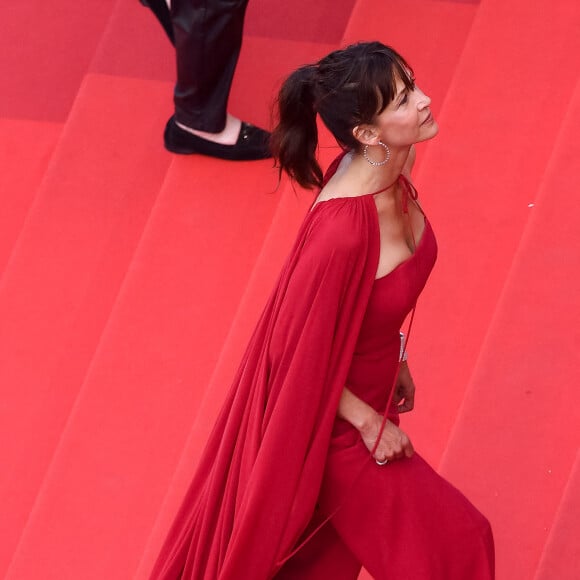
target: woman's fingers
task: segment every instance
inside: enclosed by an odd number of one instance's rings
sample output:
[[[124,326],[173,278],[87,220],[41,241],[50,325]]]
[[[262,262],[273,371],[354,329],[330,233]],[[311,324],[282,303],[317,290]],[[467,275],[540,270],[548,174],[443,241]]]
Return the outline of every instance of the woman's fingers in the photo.
[[[399,430],[396,436],[384,432],[381,443],[378,448],[375,454],[375,458],[381,459],[384,458],[391,460],[407,457],[411,457],[414,453],[414,449],[410,440],[406,434],[403,431]]]
[[[393,460],[412,456],[414,452],[413,447],[406,433],[390,421],[386,422],[378,444],[375,449],[377,435],[380,430],[382,418],[378,413],[377,415],[374,433],[369,433],[369,430],[361,431],[363,441],[367,447],[373,454],[374,459],[380,464],[385,460],[391,461]]]
[[[410,440],[407,438],[406,444],[404,446],[404,453],[405,457],[409,458],[413,456],[414,452],[414,449],[412,444]]]
[[[404,432],[400,432],[402,433],[401,440],[401,446],[402,456],[407,457],[411,457],[414,453],[414,449],[410,440],[408,436]]]
[[[375,454],[375,458],[379,459],[384,458],[390,461],[400,458],[402,455],[402,450],[398,449],[394,446],[388,446],[380,446]]]

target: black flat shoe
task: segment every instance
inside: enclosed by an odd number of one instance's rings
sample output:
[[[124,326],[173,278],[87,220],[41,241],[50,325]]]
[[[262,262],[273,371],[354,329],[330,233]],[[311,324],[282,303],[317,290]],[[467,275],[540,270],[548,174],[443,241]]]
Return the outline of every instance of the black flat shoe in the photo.
[[[174,153],[183,154],[201,154],[221,159],[238,161],[266,159],[272,157],[269,146],[270,133],[269,132],[242,121],[239,137],[234,145],[225,145],[216,143],[200,137],[182,129],[177,125],[173,116],[167,122],[164,134],[164,142],[166,149]]]

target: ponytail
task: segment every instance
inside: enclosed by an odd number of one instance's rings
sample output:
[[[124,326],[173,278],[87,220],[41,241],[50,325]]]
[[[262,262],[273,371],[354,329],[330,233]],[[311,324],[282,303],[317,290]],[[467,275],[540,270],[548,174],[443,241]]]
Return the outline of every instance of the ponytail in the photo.
[[[304,188],[322,187],[323,173],[316,159],[316,151],[318,143],[317,114],[333,135],[342,149],[360,151],[361,145],[354,136],[353,129],[358,125],[375,123],[377,115],[385,109],[397,94],[397,80],[400,79],[409,91],[415,90],[412,70],[403,58],[391,48],[379,42],[363,42],[332,52],[314,65],[303,66],[288,77],[281,89],[278,100],[278,123],[272,135],[272,149],[280,170],[285,172]]]
[[[307,65],[298,69],[287,78],[282,87],[277,101],[278,109],[278,122],[272,134],[271,143],[273,153],[276,159],[280,172],[284,171],[301,186],[307,188],[322,187],[323,173],[316,159],[316,153],[318,142],[318,132],[316,120],[315,99],[315,87],[317,66],[313,65]]]

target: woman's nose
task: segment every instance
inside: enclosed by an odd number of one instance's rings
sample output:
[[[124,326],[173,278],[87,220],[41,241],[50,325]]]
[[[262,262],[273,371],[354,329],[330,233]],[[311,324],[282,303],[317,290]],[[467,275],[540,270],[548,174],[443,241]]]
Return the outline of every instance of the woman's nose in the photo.
[[[421,109],[428,107],[431,103],[431,98],[427,95],[418,87],[416,87],[416,91],[418,92],[418,108]]]

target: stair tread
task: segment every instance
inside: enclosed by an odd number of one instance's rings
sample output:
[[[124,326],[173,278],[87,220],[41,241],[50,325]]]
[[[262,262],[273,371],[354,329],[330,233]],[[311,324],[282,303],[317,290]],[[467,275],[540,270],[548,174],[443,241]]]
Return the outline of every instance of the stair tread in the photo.
[[[551,157],[528,224],[491,324],[444,458],[442,469],[491,517],[498,545],[498,569],[503,577],[523,580],[532,577],[580,444],[580,410],[578,350],[569,331],[580,326],[580,306],[577,300],[577,265],[580,261],[580,248],[577,241],[576,199],[577,175],[575,161],[580,153],[576,135],[580,120],[580,86],[579,82]],[[514,546],[518,551],[518,559],[513,558]]]
[[[71,569],[80,570],[94,552],[121,550],[111,569],[111,559],[104,558],[83,573],[85,578],[125,578],[131,576],[164,492],[192,420],[233,315],[279,198],[275,191],[277,175],[269,160],[233,166],[228,162],[198,156],[175,157],[91,363],[10,570],[10,577],[31,577],[40,572],[39,562],[54,572],[55,578]],[[111,516],[114,512],[121,520],[111,530]],[[57,516],[60,524],[56,530],[52,525]]]
[[[56,122],[65,122],[85,74],[89,67],[116,0],[105,0],[79,3],[74,0],[60,0],[57,4],[36,0],[28,0],[24,2],[11,2],[6,4],[3,17],[0,21],[0,37],[5,50],[0,51],[0,68],[3,78],[11,80],[3,82],[0,94],[0,117],[26,119]]]
[[[134,0],[94,3],[96,19],[83,31],[77,6],[67,26],[75,25],[43,72],[36,62],[46,36],[19,51],[37,86],[70,65],[60,94],[43,102],[27,93],[19,104],[11,92],[0,95],[0,113],[63,122],[96,45],[100,44],[44,177],[41,160],[59,136],[54,126],[42,136],[26,183],[42,182],[29,212],[32,185],[21,185],[28,196],[17,211],[28,214],[0,287],[0,353],[0,384],[17,385],[0,410],[6,476],[0,478],[0,493],[10,507],[4,518],[0,576],[20,541],[7,578],[145,578],[191,474],[235,367],[310,198],[285,184],[275,194],[276,177],[268,161],[241,167],[199,157],[172,157],[162,149],[160,136],[171,106],[172,53],[151,15]],[[578,262],[570,221],[575,209],[562,202],[557,216],[550,212],[547,193],[570,187],[570,168],[577,162],[577,145],[565,148],[559,131],[576,82],[580,38],[573,34],[580,13],[576,0],[558,2],[414,0],[339,2],[330,24],[324,28],[324,2],[303,28],[283,16],[288,7],[257,0],[249,5],[245,39],[230,99],[233,112],[263,127],[270,124],[269,106],[283,77],[295,67],[316,59],[335,47],[344,25],[343,43],[373,36],[391,43],[410,59],[442,125],[441,136],[420,148],[415,182],[440,239],[441,258],[420,305],[411,348],[413,369],[420,393],[417,411],[404,424],[424,456],[436,465],[453,430],[442,468],[491,518],[498,531],[498,578],[530,578],[544,549],[539,571],[548,580],[562,554],[576,558],[566,511],[577,508],[578,470],[569,476],[577,442],[576,372],[568,363],[577,355],[565,339],[553,344],[544,331],[567,320],[575,327],[578,309],[560,294],[546,310],[554,288],[575,279],[570,264]],[[555,456],[548,436],[533,449],[516,445],[529,424],[562,432],[562,451]],[[545,376],[547,350],[558,389],[522,391],[520,385]],[[539,280],[530,275],[536,258],[547,253],[553,258]],[[511,564],[505,551],[518,538],[521,555]],[[560,246],[541,236],[557,223]],[[79,43],[79,63],[69,65],[69,52]],[[490,424],[509,438],[487,438]],[[337,152],[325,143],[321,151],[327,162]],[[289,27],[280,32],[269,27],[274,20]],[[541,182],[553,148],[553,165]],[[520,304],[538,304],[532,315]],[[506,321],[519,333],[505,335]],[[157,81],[131,80],[125,76],[148,77]],[[537,38],[551,39],[539,51]],[[510,414],[499,404],[519,408]]]
[[[0,416],[4,464],[10,466],[0,478],[0,495],[9,497],[11,508],[5,516],[5,535],[0,554],[0,570],[4,569],[20,533],[94,350],[127,267],[171,158],[161,147],[160,138],[164,120],[159,115],[170,88],[165,84],[95,75],[86,78],[34,203],[5,272],[0,290],[0,350],[2,354],[0,385],[18,385],[4,396]],[[126,121],[137,111],[146,111],[146,118],[133,126]]]
[[[515,253],[530,215],[528,204],[533,202],[575,86],[578,68],[570,62],[580,54],[580,39],[571,23],[580,21],[579,5],[574,2],[553,3],[543,0],[532,4],[524,0],[506,3],[499,0],[483,0],[480,4],[439,118],[440,134],[426,149],[415,179],[423,205],[437,234],[440,251],[439,259],[429,283],[419,302],[411,347],[413,372],[420,393],[415,411],[404,420],[404,426],[412,433],[414,442],[431,463],[437,464],[442,456]],[[537,70],[557,70],[557,91],[551,83],[537,83]],[[537,59],[528,56],[537,53],[538,36],[559,40],[548,43]]]
[[[201,453],[238,366],[255,325],[279,272],[281,265],[312,198],[311,194],[302,192],[298,194],[288,184],[283,188],[277,210],[253,269],[234,317],[230,321],[229,329],[219,353],[219,357],[203,391],[196,414],[190,424],[188,437],[182,448],[179,462],[172,476],[150,537],[141,564],[135,577],[146,579],[173,517],[191,480]]]
[[[554,522],[551,529],[543,556],[539,565],[535,580],[577,580],[580,576],[580,544],[578,540],[578,515],[580,511],[580,452],[577,456]]]
[[[2,208],[0,215],[0,279],[33,201],[37,190],[42,180],[62,130],[62,124],[58,123],[11,119],[0,119],[0,177],[0,193]]]

